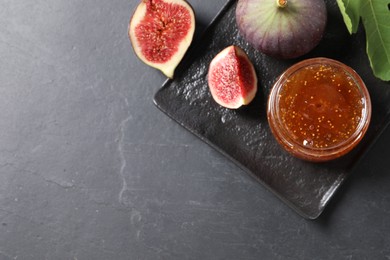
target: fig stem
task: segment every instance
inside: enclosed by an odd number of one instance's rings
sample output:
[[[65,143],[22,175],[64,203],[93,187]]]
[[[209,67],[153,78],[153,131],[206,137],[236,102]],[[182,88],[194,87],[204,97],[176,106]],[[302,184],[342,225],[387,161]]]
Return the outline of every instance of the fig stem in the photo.
[[[287,6],[288,0],[276,0],[278,7],[283,8],[285,8]]]

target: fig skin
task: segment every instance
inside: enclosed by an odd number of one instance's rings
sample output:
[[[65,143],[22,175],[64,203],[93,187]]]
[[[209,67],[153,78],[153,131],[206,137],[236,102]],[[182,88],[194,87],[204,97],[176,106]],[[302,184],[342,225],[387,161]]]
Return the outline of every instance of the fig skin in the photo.
[[[169,78],[173,78],[175,69],[181,61],[191,44],[195,30],[195,15],[192,6],[184,0],[141,0],[134,12],[129,23],[128,32],[129,38],[135,53],[141,61],[150,66],[159,70]]]
[[[240,34],[256,49],[267,55],[283,59],[287,59],[296,58],[309,52],[316,47],[322,38],[327,22],[327,13],[326,6],[323,0],[239,0],[236,9],[236,21]]]
[[[217,54],[210,63],[207,78],[210,91],[214,100],[221,106],[231,109],[237,109],[244,105],[249,104],[254,98],[256,94],[258,81],[254,67],[246,53],[238,46],[230,45],[232,46],[227,47]]]

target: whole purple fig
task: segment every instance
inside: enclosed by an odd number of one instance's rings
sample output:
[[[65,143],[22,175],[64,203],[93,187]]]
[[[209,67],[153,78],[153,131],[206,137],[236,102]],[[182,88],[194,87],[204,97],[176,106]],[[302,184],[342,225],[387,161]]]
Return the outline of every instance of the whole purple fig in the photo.
[[[266,54],[274,57],[287,59],[298,57],[307,53],[317,46],[321,39],[326,26],[327,18],[327,13],[326,6],[323,0],[239,0],[236,9],[236,20],[240,33],[253,47]]]

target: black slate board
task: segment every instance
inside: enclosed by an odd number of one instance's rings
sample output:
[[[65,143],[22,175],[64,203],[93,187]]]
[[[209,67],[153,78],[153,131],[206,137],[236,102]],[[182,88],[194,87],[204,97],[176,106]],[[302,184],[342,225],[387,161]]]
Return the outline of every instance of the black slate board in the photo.
[[[175,80],[168,80],[156,94],[154,100],[157,107],[180,124],[239,165],[305,218],[314,219],[320,215],[335,192],[353,170],[353,168],[387,125],[390,109],[390,84],[374,77],[365,52],[365,32],[361,27],[358,34],[350,36],[346,29],[336,3],[332,0],[326,1],[328,10],[328,24],[323,40],[312,52],[298,59],[290,60],[278,60],[264,55],[253,49],[240,35],[236,27],[235,14],[236,1],[230,0],[220,12],[206,31],[201,41],[192,48],[176,72]],[[296,159],[286,152],[277,144],[270,131],[266,116],[266,103],[270,89],[277,76],[290,66],[303,59],[320,56],[336,59],[354,68],[361,76],[369,89],[373,106],[373,116],[368,132],[357,148],[347,155],[337,160],[325,163],[312,163]],[[250,105],[236,110],[223,109],[213,101],[208,89],[206,78],[209,64],[213,57],[224,48],[232,44],[237,45],[245,50],[255,66],[259,79],[259,90],[255,99]]]

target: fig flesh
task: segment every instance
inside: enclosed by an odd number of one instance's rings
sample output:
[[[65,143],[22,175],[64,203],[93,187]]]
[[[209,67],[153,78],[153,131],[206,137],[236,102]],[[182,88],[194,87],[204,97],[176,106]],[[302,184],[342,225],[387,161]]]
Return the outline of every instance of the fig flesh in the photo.
[[[239,0],[236,9],[236,21],[240,34],[256,49],[270,56],[287,59],[298,57],[307,53],[317,46],[321,39],[326,26],[327,18],[327,13],[326,6],[323,0]]]
[[[190,45],[192,41],[195,29],[195,17],[192,7],[184,0],[141,0],[134,13],[130,21],[128,32],[131,43],[136,54],[144,63],[161,71],[168,77],[173,78],[175,69],[182,59]]]
[[[242,49],[233,45],[226,48],[216,55],[210,63],[207,77],[208,81],[208,85],[213,98],[218,104],[226,108],[235,109],[248,104],[253,100],[257,91],[257,76],[254,68],[246,53]]]

